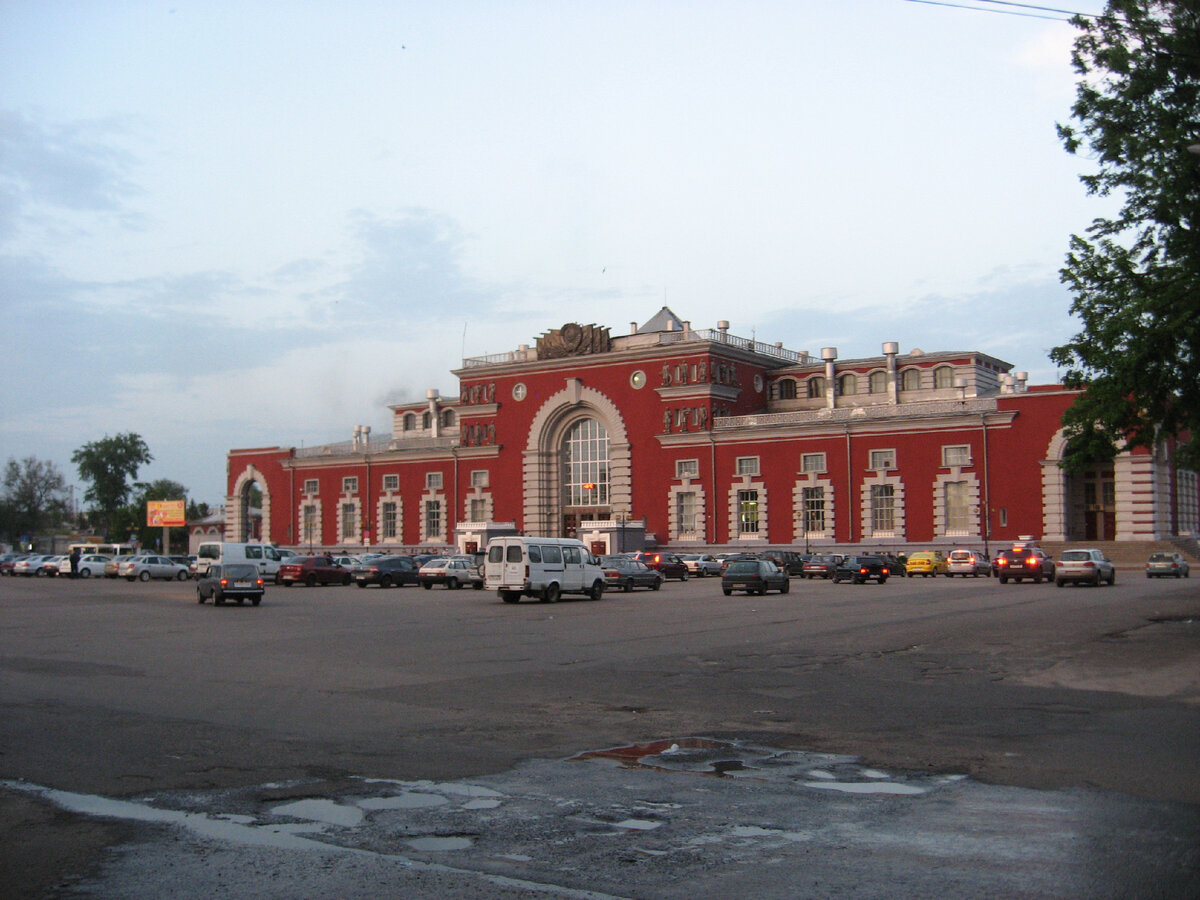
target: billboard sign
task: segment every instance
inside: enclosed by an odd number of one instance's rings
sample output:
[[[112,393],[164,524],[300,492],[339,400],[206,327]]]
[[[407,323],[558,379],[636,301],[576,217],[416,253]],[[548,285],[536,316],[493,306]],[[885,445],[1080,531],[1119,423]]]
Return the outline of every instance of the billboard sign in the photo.
[[[154,527],[182,526],[186,524],[185,501],[181,500],[168,500],[164,501],[147,501],[147,525]]]

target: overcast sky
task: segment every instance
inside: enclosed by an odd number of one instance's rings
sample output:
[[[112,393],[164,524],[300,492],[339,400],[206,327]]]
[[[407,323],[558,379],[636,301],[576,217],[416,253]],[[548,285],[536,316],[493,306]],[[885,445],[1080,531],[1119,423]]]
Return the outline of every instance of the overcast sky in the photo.
[[[1076,80],[1068,58],[1074,30],[1064,22],[893,0],[686,2],[342,2],[0,0],[0,457],[52,459],[74,483],[73,449],[109,434],[139,432],[156,458],[139,476],[181,481],[197,501],[222,502],[228,448],[347,441],[358,423],[387,434],[389,402],[423,397],[427,387],[454,396],[461,357],[508,351],[567,321],[596,322],[622,334],[666,306],[701,329],[727,318],[734,334],[811,352],[836,345],[842,358],[876,355],[888,339],[907,350],[982,350],[1029,371],[1035,384],[1056,380],[1046,351],[1078,330],[1058,275],[1070,237],[1109,210],[1077,181],[1091,166],[1061,149],[1054,123],[1068,121]],[[1098,13],[1100,0],[1069,0],[1069,9]]]

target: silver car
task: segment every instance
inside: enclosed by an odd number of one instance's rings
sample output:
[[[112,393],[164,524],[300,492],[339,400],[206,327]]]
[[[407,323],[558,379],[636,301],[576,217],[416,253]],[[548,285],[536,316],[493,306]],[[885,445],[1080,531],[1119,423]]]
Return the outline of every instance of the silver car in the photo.
[[[1156,552],[1151,554],[1146,564],[1146,578],[1157,577],[1190,577],[1190,566],[1186,559],[1179,553]]]
[[[681,554],[680,558],[688,569],[690,573],[698,577],[721,576],[721,562],[710,554]]]
[[[1059,588],[1068,583],[1077,584],[1084,583],[1096,586],[1106,583],[1110,585],[1115,584],[1116,576],[1114,565],[1100,549],[1071,549],[1063,551],[1055,569],[1055,583]]]
[[[187,580],[190,576],[189,567],[175,562],[168,557],[153,555],[139,555],[122,559],[118,565],[118,575],[130,581],[138,580],[148,581],[153,578],[171,580]]]
[[[990,577],[991,573],[991,563],[987,555],[983,552],[960,548],[951,551],[947,559],[948,569],[948,576],[956,575],[977,577],[981,576]]]

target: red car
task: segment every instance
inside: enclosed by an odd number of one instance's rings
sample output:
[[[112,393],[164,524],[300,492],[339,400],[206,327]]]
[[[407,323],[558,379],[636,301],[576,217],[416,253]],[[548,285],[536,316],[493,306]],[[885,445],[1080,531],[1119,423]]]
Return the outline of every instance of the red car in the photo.
[[[659,571],[665,579],[675,578],[681,581],[685,581],[689,579],[690,572],[686,564],[675,554],[652,551],[635,553],[633,558],[644,564],[649,568]]]
[[[310,587],[320,584],[327,585],[331,584],[350,585],[352,578],[350,571],[334,562],[330,556],[293,557],[281,565],[277,576],[280,584],[289,587],[296,583],[302,583]]]

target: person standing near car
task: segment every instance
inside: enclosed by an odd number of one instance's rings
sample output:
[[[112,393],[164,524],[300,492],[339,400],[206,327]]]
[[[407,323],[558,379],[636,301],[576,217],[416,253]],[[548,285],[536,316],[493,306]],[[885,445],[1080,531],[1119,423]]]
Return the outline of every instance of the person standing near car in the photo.
[[[77,547],[72,549],[69,558],[69,562],[70,578],[75,579],[78,574],[80,558],[81,558],[80,550]]]

